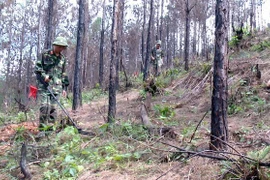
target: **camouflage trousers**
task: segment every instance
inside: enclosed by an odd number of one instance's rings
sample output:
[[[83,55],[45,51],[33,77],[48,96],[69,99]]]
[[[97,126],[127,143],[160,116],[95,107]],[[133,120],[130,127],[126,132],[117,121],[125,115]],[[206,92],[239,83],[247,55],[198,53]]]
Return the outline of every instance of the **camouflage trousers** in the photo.
[[[38,101],[40,109],[39,110],[39,119],[40,127],[42,127],[42,124],[46,125],[50,124],[54,124],[57,118],[57,103],[55,99],[50,94],[47,90],[39,90],[38,93]],[[59,97],[56,93],[55,95],[58,101]]]
[[[150,71],[151,74],[156,77],[159,76],[159,75],[161,71],[161,67],[157,65],[159,64],[156,63],[152,63]]]

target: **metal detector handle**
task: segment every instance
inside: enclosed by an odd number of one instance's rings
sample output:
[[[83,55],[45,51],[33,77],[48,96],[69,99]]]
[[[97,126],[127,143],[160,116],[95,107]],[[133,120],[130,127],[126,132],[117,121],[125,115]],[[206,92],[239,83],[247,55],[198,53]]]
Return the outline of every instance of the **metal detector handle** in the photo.
[[[78,130],[79,130],[79,129],[76,124],[70,116],[67,111],[58,100],[54,94],[53,93],[49,86],[47,86],[47,89],[51,95],[55,100],[57,103],[61,108],[66,115],[72,123],[74,127]]]

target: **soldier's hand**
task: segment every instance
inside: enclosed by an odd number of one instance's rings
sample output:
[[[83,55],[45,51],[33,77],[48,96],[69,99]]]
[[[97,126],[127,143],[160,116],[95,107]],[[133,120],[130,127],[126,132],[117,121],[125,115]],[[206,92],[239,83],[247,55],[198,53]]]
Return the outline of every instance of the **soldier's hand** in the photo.
[[[67,96],[67,92],[64,90],[63,89],[62,95],[65,99]]]
[[[48,83],[50,80],[49,76],[46,76],[44,80],[44,81]]]

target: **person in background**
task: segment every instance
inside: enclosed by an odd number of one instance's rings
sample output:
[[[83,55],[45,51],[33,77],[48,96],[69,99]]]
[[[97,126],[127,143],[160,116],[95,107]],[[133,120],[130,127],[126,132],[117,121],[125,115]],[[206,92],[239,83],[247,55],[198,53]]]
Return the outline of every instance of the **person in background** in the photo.
[[[163,64],[163,59],[164,55],[163,51],[161,47],[161,40],[159,40],[155,43],[157,44],[152,48],[151,55],[151,64],[153,65],[152,67],[152,71],[155,77],[159,75],[161,71],[161,68]]]
[[[57,103],[53,96],[50,93],[47,88],[49,86],[51,90],[57,99],[58,100],[61,93],[65,98],[67,94],[67,88],[69,84],[68,78],[66,74],[66,58],[62,53],[68,46],[67,40],[63,37],[57,37],[53,43],[52,49],[46,50],[42,53],[39,56],[35,66],[35,73],[37,76],[37,83],[38,91],[37,98],[40,106],[39,113],[39,128],[43,128],[46,126],[53,126],[56,121],[57,115],[57,108],[56,110]]]

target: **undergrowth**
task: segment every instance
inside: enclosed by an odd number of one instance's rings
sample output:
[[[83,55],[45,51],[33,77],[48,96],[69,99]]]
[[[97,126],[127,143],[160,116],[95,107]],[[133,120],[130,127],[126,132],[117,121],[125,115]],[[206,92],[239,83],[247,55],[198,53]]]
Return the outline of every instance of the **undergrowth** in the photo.
[[[123,167],[133,161],[143,161],[149,159],[145,155],[151,152],[151,150],[147,148],[139,148],[138,143],[140,141],[148,141],[149,137],[148,132],[142,125],[137,125],[128,121],[115,125],[105,124],[96,129],[96,133],[100,135],[93,137],[82,137],[75,128],[71,126],[67,127],[58,134],[52,133],[45,137],[40,141],[38,143],[34,141],[34,137],[28,139],[25,135],[25,129],[21,128],[17,130],[16,136],[12,150],[5,155],[11,159],[4,170],[4,172],[8,173],[17,169],[17,165],[19,164],[21,143],[26,141],[32,146],[28,146],[28,162],[40,160],[40,171],[43,172],[43,179],[49,180],[62,179],[76,179],[81,172],[89,168],[94,169],[110,169]],[[5,157],[1,155],[0,160],[3,160]],[[43,149],[46,152],[41,153]]]
[[[82,93],[82,97],[83,103],[88,103],[95,99],[96,99],[107,96],[107,92],[104,91],[97,85],[98,86],[92,89],[87,91],[83,91]]]

